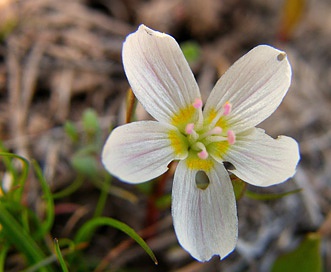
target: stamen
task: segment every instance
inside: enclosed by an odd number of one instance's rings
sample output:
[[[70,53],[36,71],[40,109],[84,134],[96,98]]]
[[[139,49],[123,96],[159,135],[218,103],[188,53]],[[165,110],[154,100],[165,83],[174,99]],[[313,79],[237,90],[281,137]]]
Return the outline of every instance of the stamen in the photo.
[[[234,144],[236,140],[236,138],[235,134],[232,130],[228,130],[227,133],[227,139],[230,145]]]
[[[189,141],[193,143],[194,142],[199,139],[199,134],[196,132],[194,128],[195,128],[195,124],[194,123],[191,123],[187,124],[185,128],[185,133],[190,136],[188,137]]]
[[[232,109],[232,104],[231,104],[227,101],[223,106],[223,114],[224,116],[229,115]]]
[[[194,108],[198,110],[198,119],[196,123],[196,127],[199,131],[203,125],[203,116],[202,111],[203,103],[201,99],[200,98],[196,98],[193,104],[192,104]]]
[[[210,127],[212,127],[216,125],[216,124],[219,120],[221,116],[226,116],[230,114],[232,110],[232,105],[228,100],[223,106],[221,110],[218,111],[216,115],[212,120],[210,124]]]
[[[206,150],[202,150],[202,151],[198,153],[198,157],[201,159],[207,159],[209,155],[207,151]]]
[[[221,134],[223,130],[221,127],[215,126],[217,127],[215,127],[209,131],[209,135]]]
[[[217,126],[218,127],[215,127],[212,129],[201,135],[200,138],[201,139],[212,137],[212,135],[218,135],[222,134],[222,130],[223,132],[222,128]]]
[[[193,107],[197,109],[201,109],[203,105],[203,103],[201,99],[200,98],[196,98],[193,104]]]
[[[223,136],[209,136],[205,138],[205,145],[207,145],[214,142],[218,142],[227,141],[227,137]]]
[[[200,142],[197,142],[196,145],[197,148],[201,150],[198,154],[198,157],[201,159],[207,159],[209,155],[204,144]]]
[[[190,123],[186,125],[185,130],[186,134],[192,135],[191,134],[193,133],[194,129],[194,123]]]

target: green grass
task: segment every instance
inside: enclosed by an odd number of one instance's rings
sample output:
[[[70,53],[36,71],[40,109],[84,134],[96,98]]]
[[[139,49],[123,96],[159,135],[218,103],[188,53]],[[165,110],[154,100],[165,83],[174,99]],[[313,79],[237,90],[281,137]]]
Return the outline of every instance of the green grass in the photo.
[[[113,186],[111,176],[103,170],[99,160],[102,144],[98,119],[94,111],[88,109],[83,117],[81,130],[72,123],[66,123],[64,130],[74,147],[73,154],[69,159],[71,163],[72,169],[76,176],[72,183],[58,192],[52,192],[48,182],[45,178],[41,167],[36,161],[27,159],[7,151],[0,141],[0,169],[4,169],[0,174],[0,178],[9,180],[11,184],[7,185],[0,181],[0,271],[11,269],[27,272],[39,271],[43,272],[62,271],[94,271],[103,259],[96,260],[87,255],[87,250],[93,242],[93,237],[99,226],[114,228],[121,231],[130,237],[143,248],[150,257],[152,262],[157,263],[156,257],[145,241],[130,227],[125,223],[103,215],[109,195],[115,195],[126,199],[130,202],[138,201],[136,196],[126,190]],[[87,180],[99,191],[99,196],[90,216],[86,216],[82,222],[76,226],[73,237],[53,237],[53,230],[56,225],[56,206],[54,201],[61,203],[62,199],[70,196],[80,190]],[[32,176],[39,183],[38,194],[38,209],[26,200],[30,193],[28,183]],[[20,259],[14,266],[10,260],[14,255]]]

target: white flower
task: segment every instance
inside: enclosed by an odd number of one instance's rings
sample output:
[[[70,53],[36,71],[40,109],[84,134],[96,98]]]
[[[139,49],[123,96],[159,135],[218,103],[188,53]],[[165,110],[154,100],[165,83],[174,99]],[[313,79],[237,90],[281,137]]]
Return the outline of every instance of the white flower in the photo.
[[[180,245],[199,261],[207,261],[214,255],[219,255],[221,259],[228,255],[235,247],[238,229],[235,197],[229,175],[222,162],[229,162],[235,167],[228,170],[244,181],[257,186],[268,186],[280,183],[294,175],[299,158],[298,143],[291,138],[284,136],[274,139],[265,134],[264,130],[254,127],[276,110],[290,86],[291,76],[291,68],[285,53],[267,45],[257,46],[237,61],[217,82],[204,107],[197,83],[176,41],[170,35],[154,31],[141,24],[136,32],[128,36],[123,46],[123,64],[128,79],[134,93],[143,106],[156,120],[135,122],[118,127],[112,131],[103,149],[102,160],[105,167],[111,174],[126,182],[139,183],[150,180],[166,172],[171,161],[180,160],[174,176],[172,195],[172,212],[175,231]]]

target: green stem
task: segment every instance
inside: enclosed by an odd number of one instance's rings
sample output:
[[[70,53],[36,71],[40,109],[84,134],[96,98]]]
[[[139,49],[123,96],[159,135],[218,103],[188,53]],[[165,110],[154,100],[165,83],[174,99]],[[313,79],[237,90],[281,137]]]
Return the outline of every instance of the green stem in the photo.
[[[105,181],[101,189],[100,197],[99,197],[97,205],[95,210],[94,215],[93,217],[96,218],[101,216],[103,212],[106,202],[108,195],[109,190],[111,181],[111,176],[108,176]]]

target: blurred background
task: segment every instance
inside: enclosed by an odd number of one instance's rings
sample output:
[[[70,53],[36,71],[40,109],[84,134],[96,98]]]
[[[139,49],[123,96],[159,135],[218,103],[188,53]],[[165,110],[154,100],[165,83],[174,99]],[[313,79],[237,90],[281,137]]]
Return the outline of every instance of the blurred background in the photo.
[[[304,270],[272,270],[280,256],[301,262],[312,259],[314,271],[331,271],[331,219],[330,215],[331,197],[331,2],[327,0],[247,0],[21,0],[0,0],[0,131],[1,149],[38,161],[54,199],[54,219],[45,238],[73,239],[82,224],[96,216],[110,217],[125,223],[139,233],[156,255],[159,265],[155,265],[143,249],[120,231],[110,227],[102,227],[95,231],[88,245],[79,250],[81,263],[70,263],[69,254],[64,256],[72,271],[301,271]],[[233,62],[259,44],[269,44],[287,52],[293,71],[292,85],[282,104],[272,116],[260,125],[271,136],[289,135],[300,143],[301,160],[294,178],[280,185],[261,189],[247,186],[247,190],[238,201],[239,239],[237,249],[221,263],[217,257],[206,263],[198,263],[178,245],[173,229],[170,211],[170,195],[172,183],[172,171],[157,180],[138,186],[124,184],[109,176],[100,164],[100,150],[112,127],[125,123],[129,98],[129,86],[122,67],[121,54],[122,43],[127,35],[136,30],[141,23],[157,30],[171,34],[181,45],[199,84],[205,99],[217,80]],[[25,184],[21,202],[41,219],[45,217],[45,198],[36,174],[30,173]],[[4,262],[6,271],[21,271],[28,267],[26,259],[15,246],[10,246]],[[0,167],[3,194],[10,189],[10,178],[3,162]],[[139,104],[132,120],[149,118]],[[0,250],[3,238],[0,230]],[[297,189],[302,191],[285,195]]]

